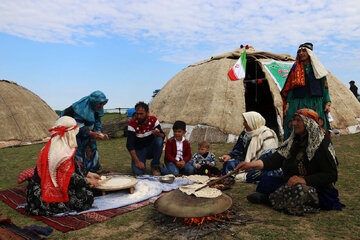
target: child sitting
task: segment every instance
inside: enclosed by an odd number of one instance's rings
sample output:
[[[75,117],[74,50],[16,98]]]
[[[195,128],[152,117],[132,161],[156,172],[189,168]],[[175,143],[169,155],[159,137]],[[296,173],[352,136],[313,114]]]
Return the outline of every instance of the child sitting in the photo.
[[[217,161],[215,155],[209,151],[210,146],[208,142],[207,141],[203,141],[198,144],[198,152],[194,154],[192,158],[191,163],[196,170],[194,171],[198,174],[203,175],[220,175],[220,171],[215,167]]]
[[[194,167],[190,164],[191,154],[191,150],[190,143],[186,140],[184,136],[186,132],[186,126],[185,122],[181,121],[176,121],[173,126],[174,136],[167,141],[165,149],[165,156],[164,161],[166,165],[166,168],[162,168],[161,171],[163,175],[170,174],[177,175],[181,174],[188,175],[192,175],[194,171]]]

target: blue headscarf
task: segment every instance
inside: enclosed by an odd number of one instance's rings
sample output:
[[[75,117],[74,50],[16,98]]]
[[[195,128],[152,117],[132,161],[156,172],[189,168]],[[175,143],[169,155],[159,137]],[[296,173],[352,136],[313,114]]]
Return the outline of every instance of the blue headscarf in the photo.
[[[88,96],[84,97],[78,101],[72,104],[72,107],[75,113],[81,117],[85,120],[89,122],[95,122],[95,112],[99,113],[99,117],[105,116],[104,115],[104,109],[102,108],[98,110],[95,111],[94,108],[98,105],[103,102],[107,102],[108,100],[103,92],[99,91],[95,91]]]

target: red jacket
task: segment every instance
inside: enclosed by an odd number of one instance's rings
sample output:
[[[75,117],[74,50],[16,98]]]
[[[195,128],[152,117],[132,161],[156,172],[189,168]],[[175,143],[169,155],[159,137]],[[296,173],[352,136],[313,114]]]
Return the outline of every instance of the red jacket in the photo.
[[[178,161],[176,160],[177,150],[176,142],[175,138],[171,138],[167,141],[165,151],[165,156],[164,160],[165,164],[169,162],[177,163],[176,162]],[[187,162],[191,159],[192,153],[191,155],[191,150],[190,143],[186,140],[184,140],[183,143],[183,159],[186,163]]]

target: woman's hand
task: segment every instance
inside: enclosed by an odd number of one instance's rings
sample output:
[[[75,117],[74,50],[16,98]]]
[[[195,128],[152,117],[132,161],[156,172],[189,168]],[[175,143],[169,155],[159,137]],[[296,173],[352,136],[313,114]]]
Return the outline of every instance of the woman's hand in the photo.
[[[107,134],[102,133],[102,134],[101,138],[102,136],[101,140],[109,140],[109,138]]]
[[[109,139],[108,135],[100,132],[96,132],[90,131],[87,133],[94,138],[97,139],[103,140],[107,140]]]
[[[86,179],[88,183],[91,188],[97,187],[99,184],[99,180],[101,180],[101,178],[98,174],[90,172],[89,171],[86,177]]]
[[[230,160],[231,158],[231,156],[229,155],[224,155],[218,159],[220,160],[218,161],[222,162],[226,162]]]
[[[292,187],[299,183],[302,183],[306,185],[306,182],[304,178],[302,177],[297,176],[293,176],[288,180],[287,185],[288,183],[288,187]]]
[[[255,161],[248,163],[250,162],[242,162],[238,164],[236,168],[240,171],[248,172],[252,170],[252,169],[256,169],[260,170],[263,169],[263,165],[264,166],[262,161],[261,160],[257,160]]]

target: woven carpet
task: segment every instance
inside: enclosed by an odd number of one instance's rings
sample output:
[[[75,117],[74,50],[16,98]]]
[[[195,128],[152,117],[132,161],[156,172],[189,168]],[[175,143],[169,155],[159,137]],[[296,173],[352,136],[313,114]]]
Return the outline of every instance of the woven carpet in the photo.
[[[26,187],[22,186],[11,189],[0,191],[0,199],[19,212],[23,214],[41,221],[58,230],[64,232],[81,229],[95,223],[101,222],[117,215],[120,215],[130,211],[138,209],[148,205],[154,202],[160,195],[146,200],[138,203],[128,205],[123,207],[102,211],[90,212],[77,215],[73,216],[57,217],[46,217],[30,215],[25,212],[23,208],[16,209],[20,205],[26,203],[25,193]]]
[[[6,219],[0,219],[0,240],[10,240],[8,239],[17,240],[39,240],[44,239],[34,232],[29,230],[20,228],[10,222],[12,221],[8,218]]]

